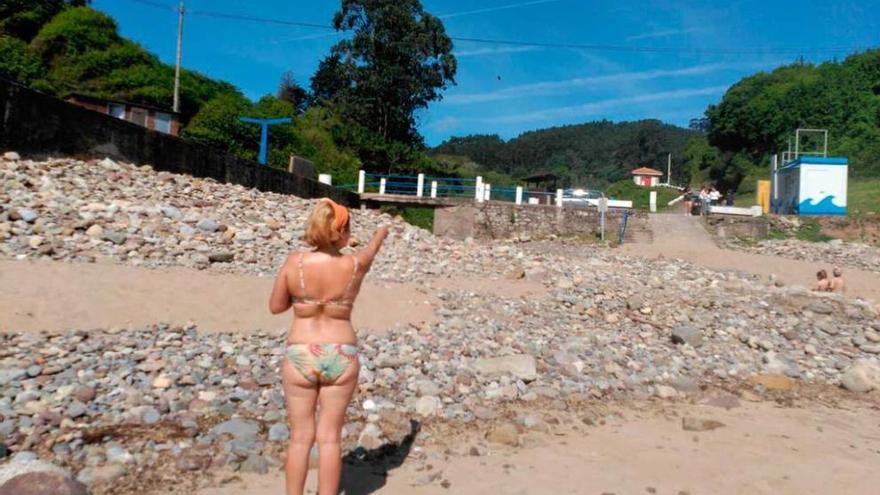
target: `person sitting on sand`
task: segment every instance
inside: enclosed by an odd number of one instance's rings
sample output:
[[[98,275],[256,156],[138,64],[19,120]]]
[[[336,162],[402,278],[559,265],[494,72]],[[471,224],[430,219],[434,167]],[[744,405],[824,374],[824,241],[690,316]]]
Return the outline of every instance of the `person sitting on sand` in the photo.
[[[388,233],[388,226],[379,227],[367,247],[353,255],[344,255],[340,252],[350,241],[350,218],[348,210],[329,199],[322,199],[314,208],[308,220],[305,241],[315,249],[309,252],[292,252],[279,270],[269,301],[271,314],[283,313],[293,306],[294,318],[287,336],[281,372],[289,423],[291,431],[285,468],[287,495],[299,495],[303,492],[309,465],[310,450],[317,439],[318,446],[318,494],[336,494],[340,483],[341,465],[341,433],[347,408],[358,383],[359,367],[357,337],[351,323],[352,308],[364,278]],[[316,426],[315,413],[320,404],[320,415]]]
[[[842,276],[842,269],[835,267],[833,270],[833,275],[830,281],[830,285],[829,290],[836,292],[843,292],[845,288],[844,280]]]
[[[831,290],[831,283],[828,279],[826,270],[822,269],[816,273],[817,279],[817,283],[814,289],[816,291],[822,291],[822,292]]]

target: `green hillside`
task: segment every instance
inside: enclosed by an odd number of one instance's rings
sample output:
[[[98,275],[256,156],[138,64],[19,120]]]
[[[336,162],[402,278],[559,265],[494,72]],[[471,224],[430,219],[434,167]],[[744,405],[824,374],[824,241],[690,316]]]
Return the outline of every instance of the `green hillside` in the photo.
[[[618,123],[603,121],[531,131],[505,142],[496,135],[476,135],[451,138],[433,149],[432,155],[457,155],[466,157],[489,169],[519,178],[541,171],[550,171],[560,176],[563,185],[599,187],[627,178],[632,169],[645,166],[666,170],[668,152],[673,154],[673,181],[683,180],[681,155],[689,139],[697,135],[695,131],[684,129],[654,120]]]

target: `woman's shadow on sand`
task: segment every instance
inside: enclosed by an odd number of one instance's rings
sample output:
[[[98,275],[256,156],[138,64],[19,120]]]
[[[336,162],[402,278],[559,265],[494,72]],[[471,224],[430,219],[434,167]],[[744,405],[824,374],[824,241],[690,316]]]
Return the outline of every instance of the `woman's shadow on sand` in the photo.
[[[364,495],[374,493],[385,485],[389,471],[402,465],[409,453],[421,426],[418,421],[410,420],[410,432],[399,443],[387,444],[375,449],[369,450],[358,448],[344,456],[341,475],[339,493],[347,495]]]

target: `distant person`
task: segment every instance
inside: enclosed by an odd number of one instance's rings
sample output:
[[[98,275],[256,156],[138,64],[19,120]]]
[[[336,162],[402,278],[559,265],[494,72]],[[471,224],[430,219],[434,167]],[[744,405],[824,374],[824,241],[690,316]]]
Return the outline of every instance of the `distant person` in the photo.
[[[719,203],[721,199],[721,193],[714,187],[712,187],[709,193],[709,195],[710,205]]]
[[[817,283],[814,289],[815,291],[826,292],[831,290],[831,282],[828,278],[826,270],[822,269],[816,273]]]
[[[342,255],[341,250],[349,244],[351,227],[348,209],[324,198],[314,208],[308,220],[304,241],[314,248],[308,252],[291,253],[278,273],[269,302],[271,314],[279,314],[293,307],[294,318],[287,335],[281,372],[289,423],[291,431],[285,468],[287,495],[302,494],[308,471],[310,451],[316,440],[318,444],[318,494],[337,494],[341,472],[341,433],[347,408],[358,383],[359,369],[357,337],[350,321],[354,302],[358,294],[363,280],[388,233],[388,226],[380,226],[366,248],[352,255]],[[315,414],[320,403],[320,414],[316,425]]]
[[[708,187],[702,187],[700,194],[700,207],[701,205],[700,212],[701,216],[707,215],[710,200],[709,191]]]
[[[726,194],[725,197],[725,206],[734,206],[735,198],[735,192],[731,189],[729,189]]]
[[[692,196],[692,192],[690,187],[685,187],[682,194],[684,207],[685,215],[691,215],[691,213],[693,206]]]
[[[842,276],[842,271],[839,267],[835,267],[832,273],[833,275],[830,281],[830,290],[836,292],[843,292],[845,289],[845,285],[844,280]]]

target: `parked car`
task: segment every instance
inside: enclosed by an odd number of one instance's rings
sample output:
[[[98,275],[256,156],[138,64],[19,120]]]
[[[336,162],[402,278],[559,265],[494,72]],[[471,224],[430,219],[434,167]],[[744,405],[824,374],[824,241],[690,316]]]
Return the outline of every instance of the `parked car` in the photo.
[[[589,189],[568,189],[563,191],[563,203],[568,203],[581,204],[593,206],[598,206],[598,199],[605,197],[604,193],[602,191]]]

